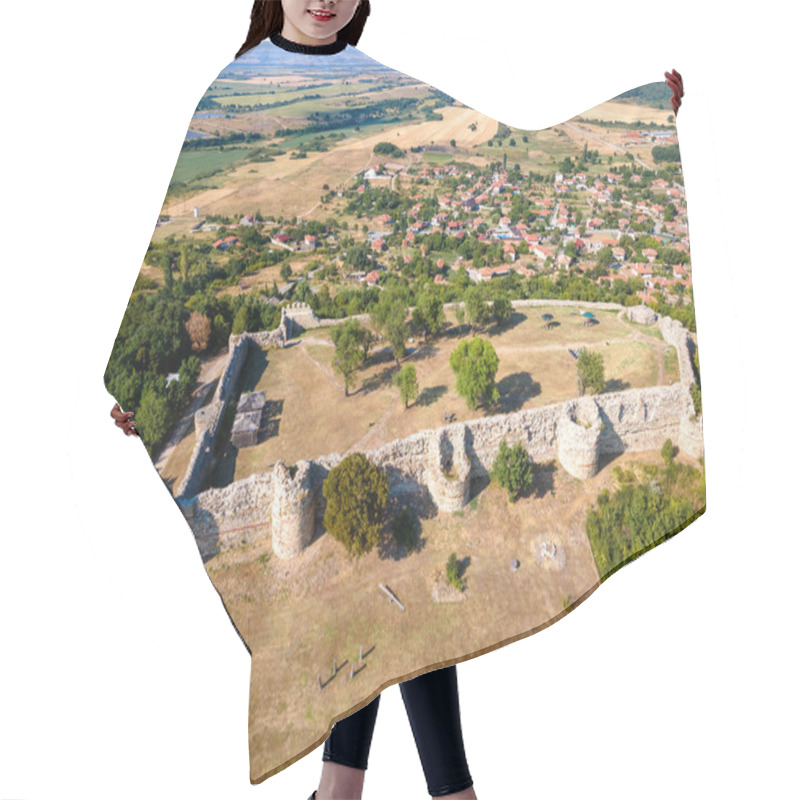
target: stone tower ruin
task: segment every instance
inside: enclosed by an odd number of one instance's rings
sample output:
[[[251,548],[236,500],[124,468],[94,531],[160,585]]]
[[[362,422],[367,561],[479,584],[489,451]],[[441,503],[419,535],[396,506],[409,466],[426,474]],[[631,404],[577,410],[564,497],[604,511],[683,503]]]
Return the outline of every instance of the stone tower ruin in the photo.
[[[297,555],[312,542],[315,529],[316,497],[311,478],[311,461],[299,461],[294,468],[290,468],[282,461],[278,461],[274,468],[273,479],[272,522],[272,538],[273,550],[279,558],[287,559]]]
[[[557,453],[559,461],[565,470],[574,477],[584,479],[594,476],[598,470],[599,440],[602,428],[598,405],[590,395],[565,404],[563,411],[557,422]]]
[[[427,482],[428,488],[439,511],[454,512],[463,508],[469,500],[472,465],[471,460],[466,451],[466,426],[462,424],[446,426],[435,431],[429,440]]]

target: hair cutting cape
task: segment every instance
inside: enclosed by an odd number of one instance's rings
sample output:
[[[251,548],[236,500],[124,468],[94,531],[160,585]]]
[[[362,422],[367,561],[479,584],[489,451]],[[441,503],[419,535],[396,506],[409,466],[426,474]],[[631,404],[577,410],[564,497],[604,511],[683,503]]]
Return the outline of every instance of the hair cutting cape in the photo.
[[[250,781],[258,784],[324,743],[334,722],[362,708],[387,686],[488,652],[538,631],[565,616],[620,567],[674,535],[705,511],[702,413],[686,200],[676,126],[664,80],[651,81],[546,130],[523,130],[500,122],[348,45],[336,54],[291,52],[269,39],[224,68],[197,105],[104,374],[104,385],[125,410],[133,410],[142,442],[195,537],[202,565],[252,657],[249,717]]]

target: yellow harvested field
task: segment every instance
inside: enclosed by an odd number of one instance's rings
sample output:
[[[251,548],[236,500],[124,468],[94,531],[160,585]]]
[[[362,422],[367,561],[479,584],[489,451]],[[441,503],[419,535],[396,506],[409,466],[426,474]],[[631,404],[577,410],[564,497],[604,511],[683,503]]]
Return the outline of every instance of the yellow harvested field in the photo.
[[[487,141],[496,131],[498,122],[464,106],[440,109],[445,120],[400,125],[391,130],[344,140],[337,143],[327,152],[310,152],[304,159],[293,159],[288,153],[270,162],[244,163],[228,172],[219,188],[205,190],[165,203],[161,213],[173,216],[190,216],[196,205],[207,214],[239,214],[244,209],[259,208],[264,215],[305,215],[318,204],[323,185],[335,186],[350,183],[356,175],[372,166],[378,159],[372,151],[378,143],[388,141],[404,149],[425,144],[448,145],[453,138],[460,148]],[[477,130],[472,131],[469,127],[474,121]]]
[[[672,109],[658,109],[645,105],[615,101],[607,101],[577,115],[591,120],[614,121],[629,123],[641,122],[646,123],[667,124],[668,117],[673,114]]]

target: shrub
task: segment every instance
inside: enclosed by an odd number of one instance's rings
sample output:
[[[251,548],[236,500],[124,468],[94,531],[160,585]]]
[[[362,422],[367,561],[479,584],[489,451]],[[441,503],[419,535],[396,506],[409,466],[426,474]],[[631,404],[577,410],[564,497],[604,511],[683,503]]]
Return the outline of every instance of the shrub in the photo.
[[[325,528],[334,538],[345,546],[350,554],[358,557],[368,552],[377,544],[383,525],[385,508],[388,500],[388,481],[384,470],[370,462],[363,453],[352,453],[331,470],[323,485],[323,494],[327,502],[324,518]]]
[[[516,443],[512,449],[504,438],[500,444],[499,451],[492,470],[492,475],[501,487],[507,489],[510,501],[514,502],[532,489],[534,476],[533,467],[527,452],[521,443]]]
[[[448,583],[460,591],[463,591],[463,582],[459,574],[460,571],[457,557],[455,552],[452,552],[449,557],[446,567],[446,578]]]

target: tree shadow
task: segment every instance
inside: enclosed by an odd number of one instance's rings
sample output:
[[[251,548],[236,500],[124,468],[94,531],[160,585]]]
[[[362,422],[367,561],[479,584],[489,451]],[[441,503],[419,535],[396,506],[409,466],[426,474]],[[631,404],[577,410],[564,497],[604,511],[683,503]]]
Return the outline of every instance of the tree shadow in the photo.
[[[541,393],[541,387],[539,383],[532,380],[531,375],[526,372],[519,372],[506,376],[496,384],[501,397],[495,405],[502,413],[506,413],[518,410],[523,406],[525,402]]]
[[[407,348],[406,353],[406,359],[425,360],[432,358],[438,354],[439,348],[435,347],[434,343],[430,340],[426,343],[420,344],[419,346],[411,348]]]
[[[427,407],[432,405],[442,398],[447,392],[447,386],[443,385],[438,385],[431,387],[426,387],[419,395],[415,403],[417,406]]]
[[[390,362],[395,363],[395,360],[392,348],[389,346],[378,346],[370,352],[369,356],[364,363],[365,366],[376,366]]]
[[[533,483],[530,491],[524,496],[528,497],[541,498],[554,491],[555,481],[555,476],[557,469],[556,461],[552,458],[549,462],[543,463],[538,463],[534,462],[534,472]]]
[[[397,370],[392,356],[391,362],[391,366],[386,367],[379,372],[370,376],[363,381],[359,389],[350,393],[351,395],[362,394],[366,395],[382,387],[391,385],[393,378],[393,373]]]
[[[487,330],[488,334],[495,336],[512,330],[527,320],[526,315],[518,311],[514,311],[508,320],[502,323],[493,323]]]
[[[385,518],[387,522],[384,533],[378,544],[379,559],[399,561],[413,553],[422,552],[428,540],[422,536],[422,519],[432,519],[438,512],[427,490],[421,490],[410,495],[391,497],[387,505]]]
[[[466,329],[466,325],[460,326],[456,323],[445,322],[437,335],[441,338],[446,339],[456,339],[461,338]]]
[[[472,557],[468,555],[460,559],[457,558],[456,563],[456,568],[457,578],[462,580],[462,585],[464,589],[469,589],[469,581],[465,577],[466,572],[471,565]]]
[[[632,387],[630,382],[617,379],[611,379],[606,382],[603,391],[606,392],[612,392],[621,391]]]

